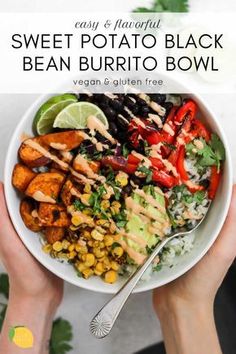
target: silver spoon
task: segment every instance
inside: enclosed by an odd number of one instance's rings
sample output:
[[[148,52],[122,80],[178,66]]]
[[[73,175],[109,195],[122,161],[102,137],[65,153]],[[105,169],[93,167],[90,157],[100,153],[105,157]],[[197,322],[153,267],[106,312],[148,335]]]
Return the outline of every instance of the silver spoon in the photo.
[[[196,230],[204,220],[207,212],[202,219],[190,230],[186,230],[186,228],[179,228],[177,232],[170,236],[165,237],[160,244],[159,243],[142,265],[140,265],[137,269],[121,288],[102,308],[95,316],[92,320],[90,324],[90,331],[96,338],[100,339],[106,337],[110,332],[119,314],[127,300],[129,296],[140,279],[146,270],[155,258],[163,248],[166,244],[175,238],[184,236],[189,234]],[[211,201],[208,208],[209,209]]]

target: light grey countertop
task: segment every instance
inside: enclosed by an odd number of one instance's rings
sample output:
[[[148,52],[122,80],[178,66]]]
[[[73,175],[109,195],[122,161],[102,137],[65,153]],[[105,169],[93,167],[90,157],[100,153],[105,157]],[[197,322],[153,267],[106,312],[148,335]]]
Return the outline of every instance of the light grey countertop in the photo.
[[[88,330],[89,321],[96,312],[110,296],[84,290],[68,284],[65,285],[65,293],[63,302],[58,311],[58,315],[62,316],[67,319],[73,324],[74,338],[73,342],[74,350],[70,353],[75,354],[131,354],[135,351],[161,340],[161,334],[159,322],[153,312],[151,301],[151,292],[132,295],[117,321],[113,331],[109,337],[99,341],[91,337]],[[9,0],[6,2],[2,2],[0,6],[0,11],[53,11],[57,12],[64,11],[69,12],[82,10],[83,11],[127,11],[138,5],[143,6],[151,1],[125,0],[87,0],[86,2],[81,0],[70,0],[70,2],[62,0],[52,0],[49,2],[45,0],[37,0],[33,1],[25,0]],[[36,99],[37,95],[0,95],[0,139],[1,143],[0,156],[0,178],[3,179],[3,173],[4,161],[7,149],[10,139],[15,127],[30,104]],[[205,99],[216,114],[223,128],[230,143],[234,166],[236,166],[236,135],[235,112],[235,95],[204,95]],[[196,11],[201,11],[203,6],[209,10],[236,10],[236,5],[234,0],[228,0],[222,3],[218,0],[191,0],[191,8]]]

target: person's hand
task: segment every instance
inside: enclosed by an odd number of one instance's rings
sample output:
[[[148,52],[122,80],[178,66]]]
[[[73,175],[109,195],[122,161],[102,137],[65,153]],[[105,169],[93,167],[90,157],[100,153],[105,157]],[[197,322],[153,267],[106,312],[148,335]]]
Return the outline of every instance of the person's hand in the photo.
[[[212,247],[198,264],[184,275],[176,280],[162,287],[155,289],[153,293],[153,299],[154,307],[160,319],[164,334],[164,338],[167,332],[165,331],[170,314],[172,313],[176,326],[178,321],[188,320],[189,332],[192,330],[191,325],[195,320],[199,322],[201,316],[201,323],[198,324],[203,328],[206,320],[212,321],[207,328],[214,327],[213,320],[213,304],[216,293],[236,255],[236,186],[234,186],[232,200],[228,216],[220,234]],[[205,352],[200,350],[198,345],[196,349],[198,353],[205,354]],[[218,351],[212,351],[208,348],[206,353],[218,353]],[[179,353],[173,349],[170,353]],[[188,353],[192,353],[190,347]],[[185,323],[181,322],[183,328]],[[185,353],[182,348],[182,354]],[[169,322],[167,326],[171,326]],[[204,339],[203,337],[199,345]]]
[[[48,353],[48,346],[53,318],[56,310],[62,300],[63,292],[63,281],[54,275],[45,268],[30,254],[21,241],[12,224],[7,211],[4,195],[3,184],[0,182],[0,258],[9,276],[10,290],[8,308],[1,335],[0,346],[0,351],[6,354],[15,352],[15,354],[23,352],[8,340],[9,327],[12,326],[22,325],[26,326],[33,332],[35,341],[34,346],[31,350],[31,354],[44,354]],[[37,237],[35,234],[31,237]]]
[[[38,262],[29,252],[25,247],[13,227],[8,214],[5,201],[3,188],[4,188],[2,183],[0,183],[0,208],[1,212],[0,225],[0,257],[6,269],[9,276],[10,286],[10,292],[17,296],[32,297],[37,297],[42,300],[52,300],[56,307],[61,301],[63,293],[63,281],[54,275],[41,265]],[[32,235],[32,237],[36,237],[36,235]]]

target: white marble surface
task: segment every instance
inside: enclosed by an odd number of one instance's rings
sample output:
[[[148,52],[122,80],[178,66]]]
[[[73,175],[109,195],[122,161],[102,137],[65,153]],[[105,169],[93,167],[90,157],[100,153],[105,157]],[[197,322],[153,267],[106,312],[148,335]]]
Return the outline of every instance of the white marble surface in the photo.
[[[91,292],[66,284],[65,289],[64,301],[59,309],[58,314],[68,319],[73,324],[74,332],[74,339],[73,341],[74,349],[71,354],[132,354],[133,352],[160,340],[161,338],[160,326],[153,312],[151,304],[151,292],[141,294],[133,295],[122,312],[112,333],[108,338],[101,341],[96,340],[91,337],[88,331],[88,326],[89,320],[100,307],[108,300],[109,296]],[[143,0],[85,0],[72,0],[68,1],[62,0],[52,0],[48,1],[44,0],[10,0],[0,2],[0,11],[19,11],[23,12],[36,11],[68,12],[73,11],[127,11],[131,9],[135,6],[142,6],[150,2]],[[0,177],[2,180],[3,172],[4,160],[9,141],[16,125],[27,108],[35,99],[38,95],[0,95],[0,139],[1,143],[0,154]],[[216,113],[231,145],[234,166],[236,166],[236,135],[235,112],[235,96],[231,95],[204,95],[211,107]],[[191,9],[194,11],[210,10],[219,11],[236,10],[236,4],[235,0],[228,0],[223,2],[219,0],[191,0]]]

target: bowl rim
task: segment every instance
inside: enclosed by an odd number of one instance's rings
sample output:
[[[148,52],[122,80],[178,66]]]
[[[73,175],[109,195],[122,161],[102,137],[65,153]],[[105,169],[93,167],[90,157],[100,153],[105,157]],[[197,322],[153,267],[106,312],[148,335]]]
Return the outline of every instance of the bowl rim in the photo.
[[[45,93],[40,95],[28,108],[22,116],[15,128],[9,143],[5,160],[4,169],[4,192],[8,211],[13,225],[21,240],[30,253],[37,259],[37,261],[47,269],[60,278],[78,287],[96,292],[109,294],[113,294],[116,292],[111,288],[102,288],[102,286],[97,288],[93,283],[87,281],[80,284],[68,275],[57,270],[57,268],[48,263],[49,264],[45,264],[36,251],[35,253],[29,242],[21,236],[22,231],[19,226],[14,220],[14,211],[10,202],[10,197],[8,191],[8,181],[9,162],[12,151],[14,145],[14,141],[18,138],[18,132],[23,124],[28,120],[31,112],[36,110],[40,103],[44,102],[46,98],[52,94]],[[133,293],[139,293],[150,290],[164,285],[180,277],[188,271],[200,261],[216,240],[227,216],[230,204],[233,184],[233,171],[231,154],[228,141],[224,131],[219,122],[215,113],[208,105],[199,93],[191,93],[189,90],[187,94],[200,103],[204,107],[211,117],[214,123],[219,131],[225,147],[227,158],[226,162],[228,169],[228,182],[229,180],[228,192],[224,201],[225,207],[223,211],[222,210],[221,220],[214,231],[215,236],[210,238],[205,248],[186,265],[175,272],[174,274],[167,276],[155,286],[147,281],[142,283],[142,287],[135,288]],[[172,80],[177,84],[178,84],[176,80]],[[179,85],[186,86],[181,84]]]

